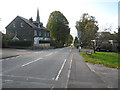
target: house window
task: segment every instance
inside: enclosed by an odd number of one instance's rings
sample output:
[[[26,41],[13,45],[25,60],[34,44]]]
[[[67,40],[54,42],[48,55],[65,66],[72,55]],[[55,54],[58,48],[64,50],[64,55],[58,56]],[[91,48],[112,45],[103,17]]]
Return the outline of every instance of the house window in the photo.
[[[38,31],[34,30],[34,36],[37,36],[37,32]]]
[[[23,23],[21,21],[21,27],[23,27]]]
[[[16,27],[14,22],[13,25],[14,29]]]

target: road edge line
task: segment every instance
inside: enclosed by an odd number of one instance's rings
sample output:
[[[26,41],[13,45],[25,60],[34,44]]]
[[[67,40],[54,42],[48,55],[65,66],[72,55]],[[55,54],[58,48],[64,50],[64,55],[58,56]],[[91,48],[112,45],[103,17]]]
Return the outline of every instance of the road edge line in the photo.
[[[73,56],[73,55],[72,53],[70,64],[68,72],[66,85],[65,88],[68,88],[68,83],[70,76],[72,65],[73,58],[72,60]]]
[[[89,68],[92,72],[95,72],[95,70],[90,67],[88,63],[86,63]]]

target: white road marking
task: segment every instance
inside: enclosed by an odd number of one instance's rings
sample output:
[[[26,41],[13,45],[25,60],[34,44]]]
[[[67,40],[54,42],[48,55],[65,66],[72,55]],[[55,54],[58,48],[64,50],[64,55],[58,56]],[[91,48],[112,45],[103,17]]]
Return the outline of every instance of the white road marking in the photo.
[[[72,65],[72,59],[71,57],[70,65],[68,73],[68,79],[70,77],[70,73]],[[73,55],[72,54],[72,56],[73,56]]]
[[[90,67],[88,63],[86,63],[88,67],[89,67],[91,71],[95,72],[95,70]]]
[[[62,65],[62,66],[59,71],[55,79],[57,81],[58,80],[62,70],[66,62],[66,59],[65,59]]]
[[[50,53],[47,55],[45,56],[49,56],[53,54],[53,53],[54,52]]]
[[[32,63],[37,61],[41,59],[42,59],[44,58],[39,58],[35,60],[22,65],[22,67],[23,67]]]
[[[66,87],[64,88],[67,88],[68,83],[70,76],[72,65],[72,61],[73,55],[72,53],[70,64],[67,77]]]

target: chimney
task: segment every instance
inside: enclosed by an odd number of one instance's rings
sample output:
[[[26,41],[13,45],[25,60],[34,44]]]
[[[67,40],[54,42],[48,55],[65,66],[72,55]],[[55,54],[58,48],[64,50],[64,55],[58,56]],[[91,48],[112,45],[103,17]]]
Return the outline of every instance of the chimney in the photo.
[[[29,20],[29,22],[33,22],[32,16]]]

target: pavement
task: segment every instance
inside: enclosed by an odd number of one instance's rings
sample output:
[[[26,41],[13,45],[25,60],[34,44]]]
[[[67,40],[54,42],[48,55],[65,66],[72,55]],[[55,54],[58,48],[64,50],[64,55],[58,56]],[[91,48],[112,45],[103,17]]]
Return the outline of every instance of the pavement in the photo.
[[[17,56],[25,54],[28,54],[34,52],[36,50],[26,49],[19,49],[7,48],[4,48],[0,49],[0,55],[1,57],[0,58],[3,59]],[[39,51],[40,51],[40,50],[39,49]]]
[[[87,63],[88,66],[91,70],[92,71],[98,75],[101,79],[103,81],[106,83],[108,88],[113,88],[118,87],[118,78],[119,80],[118,76],[119,78],[118,73],[118,69],[112,68],[107,67],[101,64],[97,64]],[[115,82],[117,83],[114,83]]]
[[[33,51],[21,49],[15,49],[3,50],[3,56],[8,58],[5,58],[1,59],[0,62],[2,62],[2,73],[0,74],[0,78],[2,78],[2,87],[5,88],[49,88],[49,90],[53,90],[57,88],[103,88],[118,88],[118,69],[108,68],[104,66],[95,64],[86,63],[84,62],[84,58],[80,55],[77,49],[69,47],[65,47],[65,48],[54,49],[39,51]]]
[[[74,49],[73,59],[72,66],[71,70],[72,68],[71,73],[71,75],[68,86],[70,88],[107,88],[106,83],[103,82],[100,77],[90,70],[90,69],[86,64],[84,61],[84,60],[80,54],[79,56],[79,53],[75,50]]]

